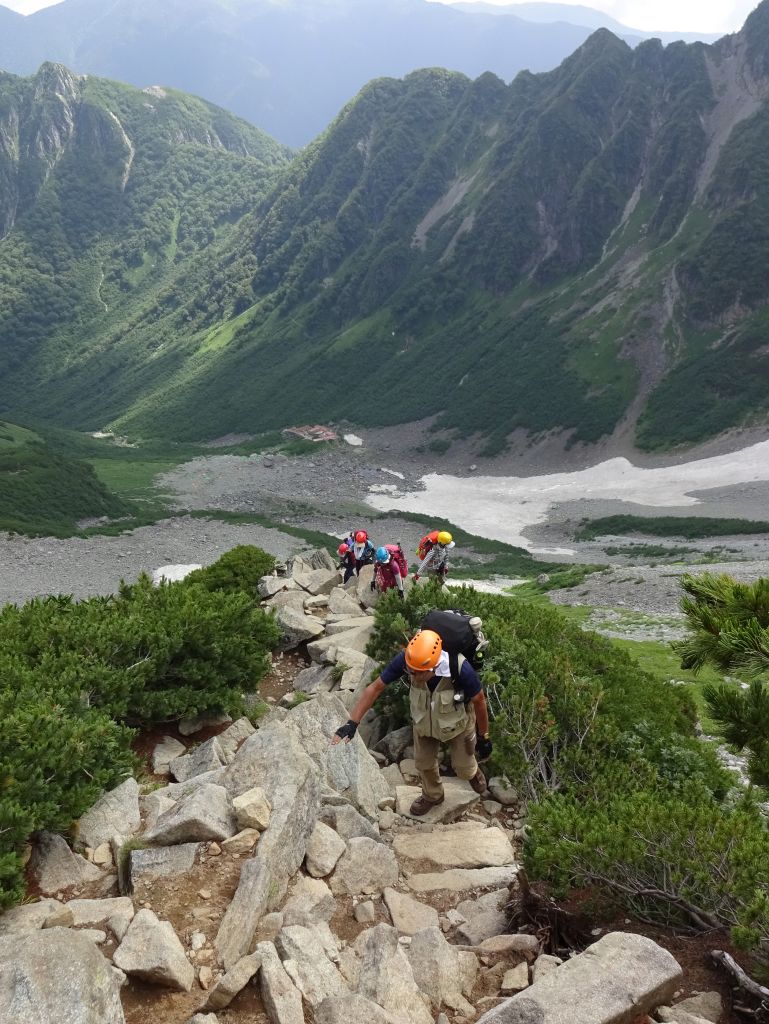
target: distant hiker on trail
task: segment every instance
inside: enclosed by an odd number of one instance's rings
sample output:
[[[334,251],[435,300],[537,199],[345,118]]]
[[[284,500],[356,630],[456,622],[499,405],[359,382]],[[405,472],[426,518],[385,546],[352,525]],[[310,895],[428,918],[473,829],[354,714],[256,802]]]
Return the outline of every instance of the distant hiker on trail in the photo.
[[[438,758],[442,743],[449,744],[451,764],[457,776],[469,782],[473,790],[480,794],[486,790],[486,779],[476,760],[476,751],[481,760],[489,759],[492,751],[485,695],[478,676],[469,661],[462,656],[454,657],[444,650],[441,638],[434,630],[422,629],[410,640],[406,648],[390,661],[375,681],[368,685],[350,712],[350,718],[332,737],[332,745],[352,740],[363,717],[389,685],[407,674],[410,690],[410,707],[413,724],[414,756],[422,787],[422,794],[410,807],[411,815],[421,816],[444,801],[444,791],[439,772]]]
[[[344,542],[338,546],[338,554],[340,561],[338,568],[344,571],[344,583],[350,579],[355,570],[355,561],[352,549],[352,545],[347,542]]]
[[[408,575],[408,564],[400,543],[381,546],[376,549],[374,577],[371,584],[371,589],[383,593],[392,588],[397,588],[402,599],[404,595],[404,582]]]
[[[414,574],[415,583],[421,576],[432,575],[443,582],[448,574],[449,564],[449,552],[455,545],[451,534],[447,531],[433,531],[421,539],[416,553],[421,560]]]
[[[350,534],[344,543],[349,547],[350,561],[344,563],[345,570],[343,582],[347,583],[354,573],[359,575],[361,567],[374,563],[375,549],[373,544],[368,538],[367,532],[362,529]]]

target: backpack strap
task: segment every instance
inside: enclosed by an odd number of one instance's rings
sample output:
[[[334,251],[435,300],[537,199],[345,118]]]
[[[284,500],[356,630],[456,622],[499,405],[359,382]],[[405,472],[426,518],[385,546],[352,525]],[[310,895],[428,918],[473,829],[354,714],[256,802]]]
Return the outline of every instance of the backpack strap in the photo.
[[[449,653],[449,658],[450,676],[455,692],[459,692],[462,688],[460,682],[460,676],[462,668],[466,660],[465,656],[459,653]]]

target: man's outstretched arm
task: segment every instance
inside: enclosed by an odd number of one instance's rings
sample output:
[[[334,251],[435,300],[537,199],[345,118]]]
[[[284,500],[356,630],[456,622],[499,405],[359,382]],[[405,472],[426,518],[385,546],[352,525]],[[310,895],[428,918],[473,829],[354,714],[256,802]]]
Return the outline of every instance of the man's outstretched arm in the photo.
[[[333,746],[343,741],[348,743],[353,737],[361,720],[373,706],[387,686],[380,677],[368,685],[350,712],[350,716],[346,724],[340,727],[331,740]]]

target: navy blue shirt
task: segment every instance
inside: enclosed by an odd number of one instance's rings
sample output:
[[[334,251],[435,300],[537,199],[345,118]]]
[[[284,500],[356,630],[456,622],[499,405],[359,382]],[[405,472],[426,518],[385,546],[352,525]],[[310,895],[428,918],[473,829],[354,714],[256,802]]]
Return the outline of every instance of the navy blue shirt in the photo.
[[[460,670],[459,677],[456,682],[457,688],[462,690],[464,697],[464,702],[467,703],[481,692],[481,685],[479,677],[469,661],[465,660]],[[383,683],[388,685],[402,677],[407,671],[405,657],[405,652],[402,651],[391,660],[380,673],[380,677]],[[428,688],[432,692],[440,682],[441,676],[434,676],[428,683]]]

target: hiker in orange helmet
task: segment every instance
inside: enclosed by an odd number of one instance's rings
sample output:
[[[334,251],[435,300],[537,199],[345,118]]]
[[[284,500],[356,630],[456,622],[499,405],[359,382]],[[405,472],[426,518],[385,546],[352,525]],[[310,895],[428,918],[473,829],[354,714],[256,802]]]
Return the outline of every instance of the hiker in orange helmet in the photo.
[[[415,763],[421,779],[422,795],[410,806],[410,814],[420,817],[444,801],[444,792],[440,777],[438,759],[442,743],[448,744],[452,766],[458,778],[466,780],[478,794],[486,790],[486,780],[476,760],[476,749],[483,760],[491,756],[492,746],[488,734],[488,713],[484,693],[478,676],[469,661],[460,657],[454,678],[448,653],[444,652],[441,637],[433,630],[425,629],[415,634],[405,649],[391,660],[375,681],[368,685],[351,711],[347,723],[338,729],[332,740],[334,745],[353,738],[361,720],[388,686],[404,675],[408,678],[413,729]]]

